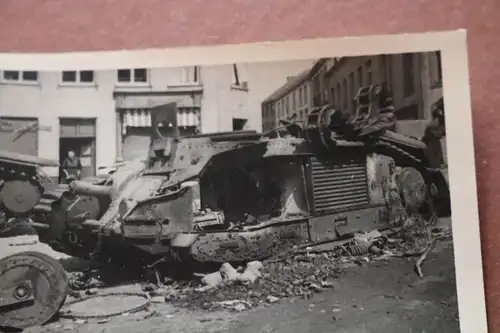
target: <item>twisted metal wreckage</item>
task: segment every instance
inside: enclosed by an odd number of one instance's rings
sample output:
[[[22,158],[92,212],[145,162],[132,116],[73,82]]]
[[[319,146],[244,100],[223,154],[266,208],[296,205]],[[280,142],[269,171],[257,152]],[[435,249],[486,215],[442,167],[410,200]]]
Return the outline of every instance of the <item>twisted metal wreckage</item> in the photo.
[[[296,245],[314,244],[336,240],[359,232],[385,229],[400,223],[409,212],[430,216],[434,214],[450,214],[448,184],[442,170],[428,168],[424,142],[392,132],[394,121],[391,100],[379,85],[361,88],[357,96],[357,113],[350,117],[328,105],[312,109],[304,125],[291,121],[281,121],[287,136],[280,136],[280,130],[265,134],[243,131],[199,135],[181,138],[176,136],[176,104],[157,106],[151,111],[153,131],[147,160],[128,163],[106,178],[75,181],[69,185],[41,184],[36,165],[54,165],[48,161],[2,153],[0,167],[3,183],[0,196],[6,217],[27,217],[38,233],[40,241],[60,252],[102,263],[115,263],[135,269],[154,269],[180,261],[195,262],[240,262],[267,258]],[[24,327],[44,323],[57,313],[65,299],[69,282],[62,266],[52,258],[36,252],[23,252],[0,260],[0,326]]]

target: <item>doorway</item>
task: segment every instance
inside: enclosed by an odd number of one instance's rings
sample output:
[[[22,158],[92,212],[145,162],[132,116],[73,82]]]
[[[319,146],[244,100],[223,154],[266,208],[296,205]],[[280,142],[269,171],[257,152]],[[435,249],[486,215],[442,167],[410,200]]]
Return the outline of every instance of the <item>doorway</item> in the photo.
[[[59,158],[61,166],[69,151],[73,151],[78,158],[79,156],[82,165],[81,178],[95,176],[96,172],[96,130],[95,119],[67,118],[60,118]]]

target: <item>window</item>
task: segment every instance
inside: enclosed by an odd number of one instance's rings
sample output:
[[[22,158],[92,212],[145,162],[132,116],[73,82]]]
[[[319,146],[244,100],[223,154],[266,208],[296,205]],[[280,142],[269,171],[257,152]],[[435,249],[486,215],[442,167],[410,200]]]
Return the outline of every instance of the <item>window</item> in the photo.
[[[354,98],[354,97],[356,94],[357,93],[355,85],[354,74],[352,71],[349,75],[349,83],[350,87],[351,99]]]
[[[117,75],[118,83],[123,84],[144,84],[148,83],[148,70],[143,68],[138,68],[140,69],[120,69],[117,71]]]
[[[5,82],[30,83],[34,83],[38,82],[38,72],[36,71],[17,71],[7,70],[2,72],[2,80]]]
[[[342,85],[342,96],[343,94],[342,107],[345,111],[346,110],[348,106],[347,99],[348,99],[347,88],[347,81],[344,77]]]
[[[403,69],[402,67],[403,77],[403,91],[404,97],[412,96],[415,92],[415,82],[414,63],[413,54],[407,53],[402,55],[402,63]]]
[[[323,101],[321,101],[325,104],[329,102],[329,98],[330,94],[329,90],[326,87],[323,92]]]
[[[437,72],[439,81],[442,81],[442,68],[441,55],[440,51],[437,51],[436,54],[436,58]]]
[[[307,86],[305,86],[304,89],[304,101],[305,105],[308,105],[310,103],[309,98],[309,90]]]
[[[298,93],[298,103],[299,107],[302,107],[304,105],[303,98],[303,89],[304,87],[303,86],[299,88]]]
[[[364,84],[363,77],[363,69],[360,65],[360,67],[358,67],[357,72],[358,87],[361,88],[362,88]]]
[[[386,55],[387,59],[387,75],[386,79],[388,88],[391,92],[393,89],[392,85],[393,79],[393,57],[390,55]]]
[[[331,102],[331,104],[335,105],[335,99],[336,97],[335,92],[335,88],[332,87],[331,90],[330,98]]]
[[[367,60],[365,65],[367,74],[367,85],[371,85],[373,83],[372,72],[372,64],[371,60]]]
[[[294,91],[293,90],[290,96],[291,100],[291,111],[294,112],[296,108],[296,106],[295,95],[296,95]]]
[[[341,87],[340,83],[337,83],[336,90],[337,97],[336,98],[336,103],[335,107],[337,107],[337,108],[341,106]]]
[[[94,83],[94,71],[90,71],[89,70],[85,71],[63,71],[61,74],[61,81],[64,83],[82,83],[87,84]]]
[[[184,84],[198,84],[199,82],[199,67],[197,66],[191,66],[189,67],[185,67],[181,68],[181,83]]]
[[[429,56],[430,61],[429,62],[430,71],[431,83],[433,87],[441,86],[442,84],[442,75],[441,56],[440,51],[436,51],[438,52],[431,53]]]

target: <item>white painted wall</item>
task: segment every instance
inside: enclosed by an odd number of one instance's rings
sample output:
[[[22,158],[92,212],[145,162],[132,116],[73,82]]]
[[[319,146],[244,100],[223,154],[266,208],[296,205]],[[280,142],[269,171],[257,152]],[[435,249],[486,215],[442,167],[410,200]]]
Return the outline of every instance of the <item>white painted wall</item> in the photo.
[[[51,126],[51,131],[39,131],[38,146],[39,156],[59,160],[59,117],[96,117],[97,136],[96,143],[97,150],[96,155],[97,165],[113,162],[116,148],[114,139],[115,135],[115,121],[114,102],[112,94],[113,85],[101,84],[107,82],[113,82],[116,76],[114,70],[95,73],[97,85],[89,86],[60,86],[60,72],[45,72],[39,73],[39,84],[34,85],[28,84],[1,84],[0,89],[0,115],[18,117],[38,117],[40,126]],[[57,167],[45,170],[49,176],[57,176]]]
[[[40,126],[50,126],[52,131],[40,131],[38,142],[39,156],[59,160],[59,117],[76,117],[97,118],[96,166],[113,164],[116,157],[116,115],[113,94],[114,90],[127,91],[164,91],[170,86],[179,86],[182,82],[182,68],[163,68],[149,70],[149,83],[145,85],[118,87],[116,70],[94,72],[96,84],[90,85],[61,85],[61,72],[39,72],[39,84],[0,83],[0,116],[38,117]],[[313,60],[272,63],[255,63],[238,65],[240,82],[248,81],[248,92],[231,88],[234,78],[232,65],[202,67],[199,76],[204,88],[201,113],[202,121],[202,132],[228,131],[232,129],[232,117],[248,118],[248,129],[261,130],[261,102],[286,80],[286,76],[291,76],[312,65]],[[49,176],[57,176],[57,169],[46,169]]]

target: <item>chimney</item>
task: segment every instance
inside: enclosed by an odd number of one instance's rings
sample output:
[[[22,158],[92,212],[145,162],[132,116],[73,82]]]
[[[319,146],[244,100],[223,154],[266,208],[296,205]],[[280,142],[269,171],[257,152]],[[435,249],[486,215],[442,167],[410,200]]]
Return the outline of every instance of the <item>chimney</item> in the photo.
[[[287,82],[294,79],[296,76],[288,76],[287,78]]]

